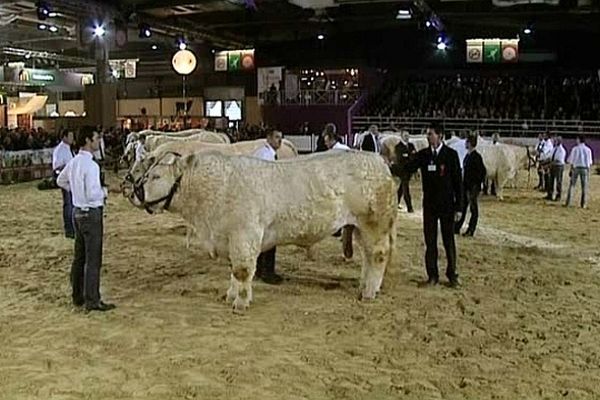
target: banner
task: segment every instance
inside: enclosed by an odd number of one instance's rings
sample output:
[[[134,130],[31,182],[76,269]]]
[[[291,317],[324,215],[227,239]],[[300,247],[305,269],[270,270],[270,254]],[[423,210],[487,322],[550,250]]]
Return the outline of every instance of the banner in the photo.
[[[214,63],[214,70],[218,72],[237,71],[253,71],[255,67],[254,49],[246,49],[242,50],[224,51],[215,53]]]
[[[36,85],[44,86],[51,90],[57,89],[61,91],[81,91],[85,85],[94,83],[94,75],[87,73],[81,73],[65,72],[57,70],[34,69],[30,68],[5,66],[3,70],[5,81],[10,82],[21,82]]]
[[[507,63],[516,63],[519,59],[519,39],[466,39],[466,63],[486,63],[490,64]]]

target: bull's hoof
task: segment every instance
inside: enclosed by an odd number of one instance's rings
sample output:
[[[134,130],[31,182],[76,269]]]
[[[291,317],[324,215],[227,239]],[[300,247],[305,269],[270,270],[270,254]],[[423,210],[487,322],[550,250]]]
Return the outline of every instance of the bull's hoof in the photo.
[[[233,303],[233,313],[236,314],[241,315],[245,314],[246,311],[249,305],[249,301],[245,301],[238,297]]]
[[[359,295],[358,299],[362,301],[369,301],[374,300],[376,296],[376,292],[372,292],[365,290],[359,294]]]

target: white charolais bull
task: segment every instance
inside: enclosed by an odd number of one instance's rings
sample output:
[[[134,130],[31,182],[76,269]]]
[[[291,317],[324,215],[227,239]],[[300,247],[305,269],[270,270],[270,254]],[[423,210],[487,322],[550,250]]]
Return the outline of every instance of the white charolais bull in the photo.
[[[252,298],[252,283],[258,254],[275,246],[290,245],[308,247],[330,236],[345,225],[355,225],[363,256],[360,286],[362,299],[373,299],[380,290],[385,270],[390,262],[394,246],[398,183],[379,155],[352,151],[324,153],[282,161],[270,162],[251,157],[231,156],[215,153],[198,153],[183,158],[170,152],[152,165],[136,185],[132,203],[151,212],[166,209],[180,216],[195,228],[205,251],[211,255],[228,257],[231,264],[231,283],[226,297],[233,302],[234,312],[244,312]]]

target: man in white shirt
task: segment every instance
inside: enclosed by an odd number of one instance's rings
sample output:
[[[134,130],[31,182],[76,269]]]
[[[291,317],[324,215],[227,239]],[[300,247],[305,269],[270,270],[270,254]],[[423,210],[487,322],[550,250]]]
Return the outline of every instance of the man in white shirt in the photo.
[[[572,194],[578,178],[581,180],[582,195],[580,204],[582,208],[587,208],[587,197],[589,181],[590,171],[593,161],[592,151],[585,143],[585,137],[581,134],[577,139],[577,145],[572,149],[567,161],[572,166],[569,173],[570,179],[570,185],[568,191],[567,198],[565,206],[572,206]]]
[[[362,136],[362,139],[359,145],[360,150],[365,151],[369,151],[377,153],[380,153],[379,133],[377,125],[371,125],[368,132]]]
[[[550,176],[551,158],[553,153],[554,147],[553,142],[553,138],[546,134],[541,148],[541,152],[539,155],[539,161],[543,176],[543,187],[539,190],[543,191],[547,191],[547,189],[550,184]]]
[[[56,147],[53,152],[52,163],[54,177],[57,177],[62,170],[73,158],[73,153],[71,147],[73,140],[73,132],[66,129],[62,131],[62,140]],[[65,237],[73,239],[75,236],[72,218],[72,201],[70,192],[61,188],[63,205],[63,225]]]
[[[103,207],[107,194],[106,189],[101,186],[99,165],[93,160],[93,153],[99,149],[99,136],[93,127],[82,127],[78,133],[77,142],[80,148],[79,153],[66,166],[61,172],[57,180],[58,186],[71,192],[74,209],[74,219],[75,235],[74,258],[71,271],[72,299],[75,306],[85,306],[86,311],[107,311],[113,309],[114,305],[105,303],[101,300],[100,291],[100,270],[102,262]]]
[[[275,265],[276,247],[263,252],[258,256],[256,271],[256,277],[269,284],[279,284],[284,280],[281,276],[275,273]],[[277,161],[277,155],[276,151],[281,147],[282,139],[282,134],[280,131],[272,130],[267,132],[266,143],[253,155],[256,157],[268,161]]]
[[[549,184],[547,187],[547,195],[544,199],[556,201],[560,201],[562,190],[562,184],[565,160],[566,156],[566,151],[562,143],[562,138],[558,136],[554,138],[554,146],[552,154],[550,158],[550,175]],[[555,185],[556,187],[556,197],[554,197]]]

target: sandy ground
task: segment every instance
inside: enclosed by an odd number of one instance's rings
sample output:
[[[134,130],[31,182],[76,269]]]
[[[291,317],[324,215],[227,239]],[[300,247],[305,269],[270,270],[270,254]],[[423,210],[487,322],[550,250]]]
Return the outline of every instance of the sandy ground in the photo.
[[[62,237],[59,191],[38,191],[32,183],[0,188],[0,399],[423,399],[600,399],[600,223],[600,176],[594,176],[591,184],[593,195],[589,210],[567,209],[541,199],[541,194],[526,189],[508,190],[504,203],[488,198],[483,199],[481,228],[475,238],[458,238],[461,289],[419,289],[416,283],[424,278],[421,215],[400,213],[397,252],[393,267],[387,273],[382,296],[371,302],[357,301],[359,266],[357,262],[343,263],[340,242],[332,237],[318,246],[317,261],[307,261],[302,250],[291,247],[278,249],[278,267],[288,280],[279,287],[255,284],[255,301],[245,316],[235,316],[221,298],[227,287],[228,271],[225,261],[215,261],[184,247],[184,229],[179,220],[168,214],[151,216],[131,207],[120,195],[111,194],[105,225],[105,253],[102,285],[104,298],[119,305],[116,311],[105,314],[85,314],[71,307],[68,275],[72,254],[72,242]]]

